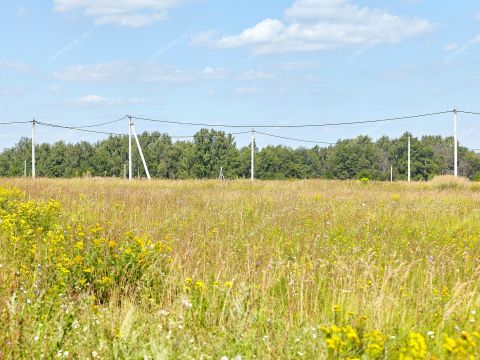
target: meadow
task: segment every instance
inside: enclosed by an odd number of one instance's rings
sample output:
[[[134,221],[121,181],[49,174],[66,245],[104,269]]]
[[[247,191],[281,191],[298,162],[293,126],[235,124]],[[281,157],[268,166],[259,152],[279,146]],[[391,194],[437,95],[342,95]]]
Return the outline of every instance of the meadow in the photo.
[[[15,359],[229,359],[474,359],[479,357],[480,326],[480,186],[473,183],[390,183],[350,181],[224,181],[136,181],[132,183],[103,179],[51,180],[1,179],[0,188],[0,359]]]

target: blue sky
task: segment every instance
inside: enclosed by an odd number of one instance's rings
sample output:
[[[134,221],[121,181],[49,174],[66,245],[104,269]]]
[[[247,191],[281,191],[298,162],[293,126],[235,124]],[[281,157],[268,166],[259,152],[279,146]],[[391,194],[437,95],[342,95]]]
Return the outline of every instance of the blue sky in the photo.
[[[72,126],[78,126],[112,120],[128,114],[165,120],[241,124],[289,124],[355,121],[448,110],[456,106],[463,110],[480,111],[478,96],[480,92],[480,3],[472,0],[447,1],[421,0],[366,1],[354,0],[56,0],[34,1],[19,0],[0,3],[0,93],[1,121],[26,121],[34,117],[41,121]],[[397,136],[408,130],[419,136],[423,134],[451,135],[453,127],[451,114],[426,119],[369,125],[314,129],[269,130],[278,135],[330,142],[363,134],[376,138],[382,135]],[[480,118],[461,114],[459,126],[460,143],[469,147],[480,148]],[[38,128],[38,142],[96,140],[103,137],[67,130]],[[11,146],[31,132],[28,124],[0,128],[0,148]],[[174,135],[191,135],[199,128],[137,122],[137,131],[156,130]],[[302,145],[294,142],[258,137],[259,146],[270,144]],[[127,132],[127,124],[119,123],[101,130]],[[237,144],[245,145],[250,138],[246,135],[237,137]]]

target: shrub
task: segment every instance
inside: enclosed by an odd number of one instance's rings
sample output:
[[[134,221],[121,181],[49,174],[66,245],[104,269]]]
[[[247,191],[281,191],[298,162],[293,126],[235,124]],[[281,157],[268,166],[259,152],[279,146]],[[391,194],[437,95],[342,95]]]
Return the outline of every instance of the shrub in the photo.
[[[454,189],[458,189],[467,187],[469,183],[468,179],[467,179],[463,177],[457,177],[450,175],[445,175],[443,176],[437,176],[432,179],[429,183],[432,186],[441,190]]]

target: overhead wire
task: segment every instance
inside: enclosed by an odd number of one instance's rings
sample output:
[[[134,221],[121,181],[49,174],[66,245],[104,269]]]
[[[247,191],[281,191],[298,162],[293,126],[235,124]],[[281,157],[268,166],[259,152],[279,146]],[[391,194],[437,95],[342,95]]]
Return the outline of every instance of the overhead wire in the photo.
[[[175,139],[190,139],[195,137],[195,135],[190,135],[192,136],[170,136],[170,138]],[[243,132],[225,133],[225,135],[237,135],[250,134],[253,132],[249,131],[245,131]],[[215,137],[221,136],[219,135],[213,134],[214,138]]]
[[[80,129],[87,128],[102,127],[100,126],[108,125],[120,122],[121,121],[126,119],[128,117],[126,116],[122,116],[124,117],[115,120],[101,123],[89,125],[81,126],[77,126],[76,128]]]
[[[76,127],[74,127],[59,125],[48,123],[37,121],[36,120],[36,124],[47,127],[58,128],[77,131],[85,132],[90,133],[107,135],[120,136],[127,136],[124,134],[116,133],[112,132],[108,132],[93,130]]]
[[[476,115],[480,115],[480,113],[460,110],[448,110],[446,111],[436,112],[413,115],[378,119],[372,120],[330,123],[306,124],[291,125],[287,124],[267,125],[254,124],[246,125],[216,124],[206,123],[186,122],[156,119],[143,117],[131,116],[132,119],[144,121],[162,123],[179,125],[200,126],[214,127],[237,128],[297,128],[320,127],[342,126],[347,125],[365,124],[383,122],[387,122],[404,120],[425,117],[441,115],[455,112]],[[112,124],[117,123],[129,117],[128,115],[127,115],[115,120],[90,125],[76,126],[71,128],[78,129],[85,129],[99,127]],[[31,121],[18,121],[13,122],[0,122],[0,125],[22,124],[31,123]],[[54,125],[57,126],[62,126],[69,127],[64,125]]]
[[[480,113],[476,112],[464,111],[460,110],[456,110],[457,113],[460,113],[472,115],[476,115],[480,116]]]
[[[126,134],[122,134],[113,132],[109,132],[94,130],[87,129],[84,127],[75,127],[55,124],[38,121],[35,121],[36,124],[47,127],[59,128],[68,130],[72,130],[86,132],[90,133],[110,135],[119,136],[126,136]],[[170,136],[170,138],[175,139],[185,139],[194,138],[194,134],[190,136]],[[238,135],[252,133],[246,131],[244,132],[227,133],[224,135]],[[113,121],[117,122],[126,118],[127,117]],[[91,125],[87,127],[92,127],[96,125]],[[221,135],[219,135],[212,135],[217,137]],[[112,123],[114,122],[109,122]]]
[[[254,132],[257,134],[259,134],[270,137],[282,139],[299,142],[309,143],[325,145],[335,145],[335,143],[326,142],[309,140],[294,138],[271,134],[257,131]]]
[[[255,129],[268,128],[272,129],[279,128],[296,128],[327,127],[388,122],[442,115],[456,112],[460,113],[480,116],[479,112],[466,111],[462,110],[450,110],[444,111],[404,116],[362,121],[358,121],[331,123],[305,124],[291,125],[286,124],[270,125],[241,125],[219,124],[173,121],[169,120],[164,120],[126,115],[121,118],[114,120],[95,124],[80,126],[71,126],[61,125],[37,121],[34,122],[43,126],[90,133],[119,136],[127,136],[123,134],[105,131],[93,130],[90,129],[113,124],[119,122],[129,117],[132,119],[143,121],[169,124],[180,125],[231,128],[251,128],[252,131],[244,131],[232,133],[227,133],[227,135],[237,135],[248,134],[254,131],[255,133],[274,138],[292,141],[316,144],[329,145],[333,145],[336,143],[303,139],[272,134],[253,130]],[[10,122],[0,122],[0,125],[8,125],[32,123],[32,121],[14,121]],[[169,136],[173,139],[191,139],[195,137],[193,136]],[[476,151],[480,149],[471,149]]]
[[[11,122],[0,122],[0,125],[10,125],[25,124],[30,123],[31,125],[32,121],[13,121]]]
[[[421,114],[398,117],[386,118],[363,121],[357,121],[333,123],[308,124],[290,125],[281,124],[277,125],[241,125],[219,124],[185,122],[138,117],[132,116],[131,118],[136,120],[170,124],[196,126],[214,127],[235,128],[298,128],[321,127],[328,127],[349,125],[362,124],[385,122],[397,121],[410,119],[440,115],[446,114],[455,112],[453,110]]]

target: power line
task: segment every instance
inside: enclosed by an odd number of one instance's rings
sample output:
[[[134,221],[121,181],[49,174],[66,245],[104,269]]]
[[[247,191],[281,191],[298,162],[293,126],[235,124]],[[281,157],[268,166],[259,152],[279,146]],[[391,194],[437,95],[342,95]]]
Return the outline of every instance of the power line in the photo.
[[[190,136],[170,136],[170,138],[175,139],[191,139],[195,137],[196,136],[192,135]],[[230,135],[234,136],[235,135],[249,134],[252,132],[250,131],[245,131],[243,132],[226,133],[223,135]],[[222,134],[214,135],[216,134],[212,135],[215,137],[219,137],[223,136]],[[210,136],[212,136],[211,133]]]
[[[67,126],[48,123],[36,121],[37,124],[48,127],[58,128],[86,132],[90,133],[110,135],[121,136],[127,136],[124,134],[116,133],[85,129],[84,127],[73,127]],[[173,139],[189,139],[194,138],[194,135],[188,136],[172,136],[168,135]],[[238,135],[251,133],[246,131],[244,132],[227,133],[224,135]],[[114,121],[117,122],[125,119],[126,117]],[[219,137],[223,135],[219,134],[217,135],[212,135],[215,137]],[[32,123],[31,122],[26,123]]]
[[[240,128],[297,128],[320,127],[327,127],[338,126],[373,123],[397,121],[418,118],[447,114],[453,112],[453,110],[422,114],[399,117],[387,118],[373,120],[332,123],[310,124],[288,125],[240,125],[218,124],[199,123],[164,120],[136,117],[132,116],[133,119],[144,121],[162,123],[180,125],[200,126],[211,127]]]
[[[31,121],[14,121],[10,122],[0,122],[0,125],[10,125],[25,124],[29,124],[27,123],[31,124],[33,122]]]
[[[335,145],[335,143],[325,142],[308,140],[293,138],[276,135],[266,133],[255,131],[256,134],[259,134],[264,135],[270,137],[288,140],[300,142],[317,144],[326,145]]]
[[[117,123],[121,121],[126,119],[127,117],[128,116],[123,116],[122,118],[115,120],[102,123],[95,124],[83,126],[78,126],[75,128],[80,129],[89,128],[100,127],[106,125]]]
[[[406,116],[379,119],[363,121],[357,121],[333,123],[308,124],[290,125],[239,125],[217,124],[186,122],[163,120],[148,118],[136,117],[132,116],[132,119],[153,122],[180,125],[200,126],[211,127],[240,128],[297,128],[320,127],[326,127],[386,122],[405,120],[446,114],[456,112],[453,110],[446,111],[429,113]],[[125,116],[115,120],[90,125],[80,126],[72,126],[60,125],[42,122],[36,122],[43,126],[99,134],[121,136],[125,134],[104,131],[90,130],[92,128],[118,123],[129,116]],[[308,143],[328,145],[333,145],[336,143],[309,140],[282,136],[257,131],[257,133],[265,136],[287,140]],[[31,121],[14,121],[12,122],[0,122],[0,125],[5,125],[24,124],[31,123]],[[169,136],[173,139],[191,139],[195,136]],[[480,113],[460,110],[456,110],[459,113],[474,115],[480,115]],[[251,131],[243,131],[227,134],[228,135],[236,135],[249,134]]]
[[[96,124],[81,126],[72,127],[72,129],[81,129],[98,127],[111,124],[117,123],[127,118],[127,116],[123,116],[125,117],[111,121]],[[10,122],[0,122],[0,125],[6,125],[25,124],[30,124],[33,122],[31,121],[14,121]],[[59,127],[62,125],[58,125],[43,123],[44,126],[50,126]],[[71,127],[65,126],[63,127],[67,128]],[[41,122],[36,122],[39,123]]]
[[[218,124],[187,122],[163,120],[149,118],[137,117],[132,116],[132,119],[144,121],[180,125],[215,127],[236,128],[297,128],[320,127],[325,127],[351,125],[362,124],[397,121],[425,117],[440,115],[452,113],[456,110],[449,110],[446,111],[422,114],[399,117],[385,118],[372,120],[331,123],[310,124],[288,125],[240,125]],[[72,129],[82,129],[93,128],[117,123],[127,118],[129,116],[124,116],[121,118],[106,122],[89,125],[72,127]],[[31,121],[15,121],[13,122],[0,122],[0,125],[5,125],[24,124],[31,123]],[[480,113],[460,110],[457,110],[458,113],[461,113],[480,116]],[[176,138],[188,138],[191,136],[180,136]],[[64,126],[69,129],[70,127],[63,125],[54,125],[57,126]],[[111,133],[107,132],[105,133],[109,134]]]
[[[480,117],[480,113],[476,112],[465,111],[457,110],[457,113],[461,113],[473,115],[479,115]]]
[[[48,127],[59,128],[63,129],[72,130],[90,133],[100,134],[118,136],[127,136],[124,134],[115,133],[111,132],[107,132],[92,130],[85,129],[77,127],[72,127],[59,125],[42,122],[36,121],[36,123],[42,126]]]

